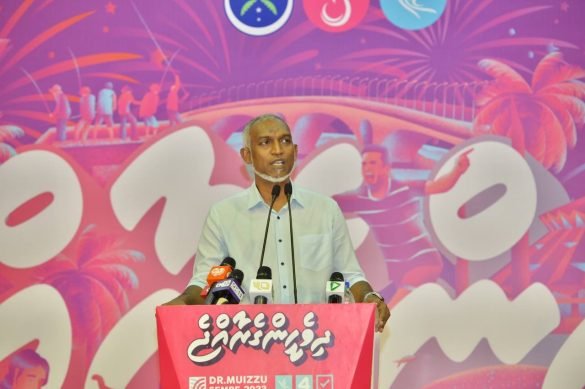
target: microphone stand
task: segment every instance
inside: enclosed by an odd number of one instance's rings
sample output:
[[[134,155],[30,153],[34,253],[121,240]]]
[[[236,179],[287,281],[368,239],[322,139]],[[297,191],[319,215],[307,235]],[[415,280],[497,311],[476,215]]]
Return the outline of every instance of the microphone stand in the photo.
[[[264,237],[261,255],[260,266],[261,267],[263,266],[263,262],[265,251],[267,241],[267,237],[269,226],[271,214],[274,204],[280,193],[281,189],[281,187],[277,184],[275,184],[272,189],[272,198],[268,214]]]
[[[296,269],[295,261],[293,231],[292,216],[290,200],[292,193],[292,184],[289,182],[285,184],[284,189],[287,200],[287,203],[289,215],[290,236],[291,246],[292,267],[293,275],[293,285],[295,305],[298,303],[297,294]]]

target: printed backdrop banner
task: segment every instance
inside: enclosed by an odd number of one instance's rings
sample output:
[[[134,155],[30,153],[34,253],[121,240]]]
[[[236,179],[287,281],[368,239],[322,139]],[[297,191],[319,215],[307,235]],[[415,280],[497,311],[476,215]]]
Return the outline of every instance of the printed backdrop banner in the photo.
[[[393,314],[381,338],[379,384],[380,389],[451,388],[455,386],[578,388],[585,387],[585,322],[585,141],[585,47],[583,21],[585,2],[578,0],[168,0],[164,2],[141,0],[3,0],[0,5],[0,387],[22,388],[25,381],[45,388],[158,388],[160,380],[154,309],[183,291],[191,276],[201,230],[211,204],[252,185],[249,169],[241,160],[242,128],[254,116],[273,112],[288,122],[299,153],[293,179],[296,185],[333,197],[343,212],[356,253],[368,280],[385,298]],[[299,258],[296,265],[311,268],[314,258]]]
[[[375,305],[343,304],[339,305],[268,305],[187,307],[169,306],[157,307],[158,338],[162,388],[200,388],[218,386],[262,387],[275,388],[297,386],[311,388],[370,388],[372,375]]]

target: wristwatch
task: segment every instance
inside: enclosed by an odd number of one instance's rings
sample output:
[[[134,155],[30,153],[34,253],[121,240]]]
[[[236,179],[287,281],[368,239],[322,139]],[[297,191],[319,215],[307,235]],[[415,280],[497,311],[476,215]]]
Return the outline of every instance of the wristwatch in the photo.
[[[376,297],[383,302],[385,301],[382,295],[377,292],[373,291],[367,293],[366,294],[363,299],[364,302],[369,298],[367,297],[374,296]]]

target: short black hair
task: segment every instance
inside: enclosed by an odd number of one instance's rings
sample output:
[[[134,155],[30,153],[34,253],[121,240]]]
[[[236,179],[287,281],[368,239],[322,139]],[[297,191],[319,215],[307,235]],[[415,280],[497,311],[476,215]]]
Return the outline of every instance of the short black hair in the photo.
[[[386,147],[380,145],[372,144],[371,144],[364,146],[361,152],[362,157],[365,153],[372,152],[373,152],[381,154],[381,159],[385,166],[386,165],[390,165],[389,161],[388,150]]]

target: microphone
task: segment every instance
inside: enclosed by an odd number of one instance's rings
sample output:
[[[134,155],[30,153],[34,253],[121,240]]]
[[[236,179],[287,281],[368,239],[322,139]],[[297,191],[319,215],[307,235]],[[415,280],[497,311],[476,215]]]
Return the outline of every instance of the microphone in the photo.
[[[287,203],[289,215],[289,226],[290,232],[291,252],[292,266],[293,280],[293,287],[295,304],[298,303],[297,294],[296,269],[295,263],[294,246],[294,238],[293,231],[292,216],[290,200],[292,193],[292,185],[290,181],[285,184],[284,189],[287,200]]]
[[[244,276],[243,272],[238,269],[234,269],[228,278],[224,280],[216,282],[209,292],[209,294],[205,300],[205,304],[210,305],[235,304],[239,304],[245,293],[241,287]]]
[[[329,281],[327,282],[326,289],[326,296],[329,303],[334,304],[338,304],[342,303],[345,293],[345,288],[344,279],[343,275],[339,272],[333,272],[330,277]]]
[[[256,279],[253,279],[250,285],[249,292],[250,300],[255,304],[268,304],[272,303],[273,299],[272,278],[271,271],[270,267],[266,266],[261,266],[258,271]]]
[[[267,236],[270,222],[270,218],[273,207],[276,200],[280,194],[281,188],[278,184],[275,184],[272,189],[272,193],[271,194],[272,198],[268,214],[265,231],[262,249],[260,263],[260,268],[262,268],[265,251],[267,240]]]
[[[200,294],[201,297],[206,297],[213,286],[216,282],[227,279],[232,271],[236,267],[236,263],[234,259],[228,256],[223,260],[219,266],[213,266],[208,274],[207,279],[207,284]]]

